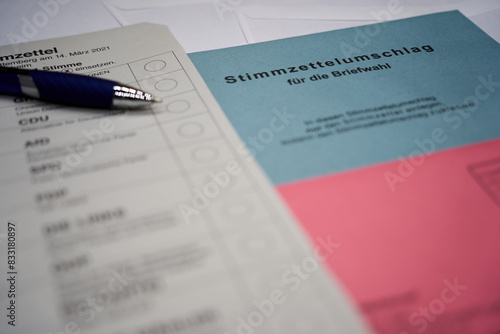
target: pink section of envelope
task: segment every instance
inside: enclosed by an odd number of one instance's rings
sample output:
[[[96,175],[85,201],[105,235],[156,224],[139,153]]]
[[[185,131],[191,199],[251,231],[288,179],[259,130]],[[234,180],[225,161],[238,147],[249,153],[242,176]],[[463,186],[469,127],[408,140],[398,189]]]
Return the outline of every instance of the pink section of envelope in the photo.
[[[357,302],[377,333],[399,334],[410,333],[500,333],[500,139],[439,152],[431,155],[396,161],[375,166],[282,185],[278,189],[313,240],[329,238],[340,245],[327,260],[328,266],[342,282]]]

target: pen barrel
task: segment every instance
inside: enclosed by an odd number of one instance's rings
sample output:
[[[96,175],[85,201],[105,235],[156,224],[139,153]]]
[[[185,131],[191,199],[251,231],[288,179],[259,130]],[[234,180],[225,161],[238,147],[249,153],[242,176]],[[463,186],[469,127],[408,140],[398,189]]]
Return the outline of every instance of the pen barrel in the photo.
[[[12,94],[17,95],[22,94],[22,91],[20,85],[19,78],[17,74],[10,73],[3,71],[0,70],[0,92],[8,94]]]
[[[98,78],[72,74],[55,72],[30,71],[30,75],[38,90],[41,99],[52,102],[67,104],[85,107],[102,108],[112,108],[115,82]]]

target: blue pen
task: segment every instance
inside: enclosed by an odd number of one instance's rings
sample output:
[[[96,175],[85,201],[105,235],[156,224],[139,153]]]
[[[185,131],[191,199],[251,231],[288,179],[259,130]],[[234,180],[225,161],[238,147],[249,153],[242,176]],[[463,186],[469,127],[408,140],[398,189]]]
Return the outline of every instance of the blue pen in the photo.
[[[30,70],[4,67],[0,66],[0,93],[12,95],[22,95],[50,102],[83,107],[98,108],[134,108],[148,105],[160,101],[151,94],[117,82],[100,78],[90,77],[84,75],[36,70]]]

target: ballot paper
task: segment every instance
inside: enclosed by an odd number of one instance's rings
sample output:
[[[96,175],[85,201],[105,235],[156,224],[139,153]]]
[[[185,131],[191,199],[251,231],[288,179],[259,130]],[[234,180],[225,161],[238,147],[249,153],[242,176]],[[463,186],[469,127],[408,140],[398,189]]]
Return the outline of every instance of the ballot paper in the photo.
[[[129,27],[65,38],[0,47],[0,65],[74,73],[111,79],[138,87],[161,98],[162,102],[142,110],[94,110],[50,104],[23,97],[4,96],[0,97],[0,209],[1,333],[132,333],[142,334],[165,333],[229,334],[238,333],[369,333],[368,329],[333,276],[323,270],[323,263],[343,249],[334,235],[323,235],[316,240],[321,246],[313,246],[297,222],[293,219],[256,163],[245,159],[238,151],[240,140],[187,56],[166,27],[152,24],[140,24]],[[286,120],[286,114],[277,113],[275,117]]]
[[[246,144],[239,147],[242,154],[259,162],[313,239],[331,233],[344,247],[338,256],[328,260],[329,266],[351,292],[377,332],[390,334],[417,333],[496,333],[500,331],[500,268],[498,264],[500,243],[500,45],[457,11],[452,11],[371,25],[194,54],[189,55],[230,120]],[[287,114],[286,122],[278,122],[275,117],[278,112]]]

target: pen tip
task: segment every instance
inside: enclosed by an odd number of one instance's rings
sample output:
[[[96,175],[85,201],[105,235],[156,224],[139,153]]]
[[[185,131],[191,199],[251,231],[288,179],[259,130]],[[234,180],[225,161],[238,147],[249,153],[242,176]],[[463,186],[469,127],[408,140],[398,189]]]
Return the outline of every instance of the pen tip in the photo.
[[[151,100],[155,103],[161,103],[162,101],[162,99],[161,98],[153,97],[153,100]]]

